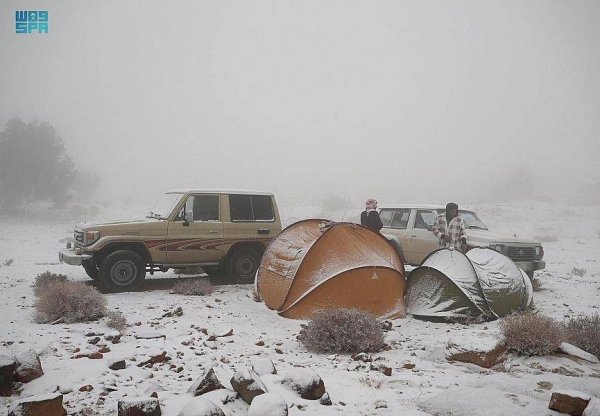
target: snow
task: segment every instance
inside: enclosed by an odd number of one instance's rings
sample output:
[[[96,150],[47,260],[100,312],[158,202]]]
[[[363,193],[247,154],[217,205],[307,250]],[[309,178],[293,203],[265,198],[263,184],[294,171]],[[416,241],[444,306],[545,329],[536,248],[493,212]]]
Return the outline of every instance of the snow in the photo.
[[[600,363],[600,360],[594,355],[582,350],[577,347],[565,342],[560,344],[560,349],[567,354],[594,363]]]
[[[94,352],[98,347],[87,344],[88,332],[110,334],[105,317],[95,322],[51,325],[33,323],[34,301],[32,285],[36,275],[48,271],[66,274],[70,280],[92,283],[81,268],[58,263],[57,252],[72,236],[74,225],[82,220],[107,220],[131,217],[131,211],[144,216],[149,208],[105,207],[97,218],[68,218],[68,212],[33,206],[26,218],[0,217],[0,308],[3,318],[0,328],[0,354],[11,358],[31,348],[39,355],[45,375],[22,386],[19,395],[0,398],[0,415],[17,401],[34,395],[64,393],[63,403],[69,415],[90,407],[100,416],[115,415],[119,399],[143,397],[157,391],[163,416],[177,416],[189,402],[190,412],[217,404],[227,416],[247,415],[249,406],[224,388],[194,399],[186,390],[212,365],[221,383],[229,390],[231,376],[258,359],[271,359],[279,374],[260,375],[268,391],[282,397],[288,405],[290,415],[369,415],[400,414],[412,416],[437,414],[470,415],[551,415],[548,405],[553,391],[575,391],[600,399],[600,364],[574,359],[564,355],[531,358],[511,356],[501,371],[479,368],[471,364],[446,361],[446,345],[449,340],[465,339],[475,348],[486,350],[494,339],[500,339],[498,325],[503,320],[469,325],[424,322],[411,317],[395,320],[385,339],[392,349],[371,356],[394,370],[389,378],[369,368],[369,363],[356,362],[345,354],[325,355],[310,353],[295,339],[304,321],[283,318],[248,296],[253,285],[219,284],[212,295],[200,297],[177,295],[168,292],[179,276],[171,272],[149,276],[144,291],[105,295],[109,309],[122,312],[130,324],[117,344],[103,341],[110,349],[102,359],[73,358],[75,348]],[[543,243],[547,268],[536,274],[543,290],[534,292],[533,301],[537,311],[559,320],[599,312],[600,298],[600,207],[563,205],[544,202],[525,201],[508,204],[482,204],[472,207],[492,230],[532,236],[548,236],[549,242]],[[325,407],[317,401],[305,400],[281,384],[283,374],[299,370],[314,370],[323,380],[333,404]],[[143,357],[165,350],[170,360],[147,367],[137,367]],[[280,203],[281,213],[291,212],[298,218],[315,217],[309,205],[288,208]],[[108,363],[117,358],[125,358],[127,369],[115,371],[108,369]],[[211,334],[223,334],[233,328],[233,335],[210,342],[200,328]],[[382,378],[381,388],[369,386],[362,381],[366,375]],[[179,307],[183,309],[182,317],[162,317],[164,312]],[[164,334],[157,339],[136,339],[135,335]],[[588,271],[582,276],[571,274],[573,267],[584,268]],[[93,385],[92,392],[78,391],[84,385]],[[379,401],[386,403],[387,408],[374,409]],[[3,264],[13,258],[12,265]],[[262,340],[265,346],[255,345]]]
[[[248,412],[248,416],[284,416],[288,415],[286,401],[280,396],[273,393],[265,393],[254,398]]]

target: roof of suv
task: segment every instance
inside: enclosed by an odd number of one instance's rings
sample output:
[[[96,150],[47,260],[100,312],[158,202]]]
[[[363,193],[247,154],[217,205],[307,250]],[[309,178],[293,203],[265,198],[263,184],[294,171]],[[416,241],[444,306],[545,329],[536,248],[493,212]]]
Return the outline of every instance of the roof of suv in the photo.
[[[271,196],[274,193],[269,192],[249,190],[231,189],[221,189],[199,188],[178,188],[176,189],[171,189],[165,192],[168,193],[201,193],[224,194],[236,194],[259,195],[267,195]]]

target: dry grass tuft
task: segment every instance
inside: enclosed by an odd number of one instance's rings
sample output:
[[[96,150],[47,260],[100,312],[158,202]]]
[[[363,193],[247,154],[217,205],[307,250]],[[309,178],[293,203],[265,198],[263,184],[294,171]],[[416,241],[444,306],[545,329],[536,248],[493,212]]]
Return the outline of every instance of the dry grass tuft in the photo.
[[[531,356],[543,356],[555,352],[564,340],[563,327],[560,323],[549,317],[542,314],[537,314],[526,313],[522,314],[516,314],[507,317],[499,324],[504,336],[503,343],[507,349],[511,350],[520,355]]]
[[[384,333],[379,322],[373,314],[361,310],[340,308],[319,311],[298,336],[298,340],[309,350],[321,353],[352,353],[380,351],[384,344]]]
[[[112,328],[122,332],[127,328],[128,324],[127,319],[121,311],[110,311],[106,313],[107,320],[106,325],[110,328]]]
[[[209,278],[203,278],[199,277],[201,278],[188,279],[176,282],[173,286],[172,291],[174,293],[185,295],[204,296],[210,294],[214,292],[214,286],[210,282]]]
[[[47,287],[50,283],[59,282],[64,282],[67,280],[67,276],[63,274],[58,274],[52,273],[49,271],[45,272],[37,275],[33,287],[34,296],[38,297],[45,291]]]
[[[584,268],[581,268],[573,267],[571,274],[574,275],[581,277],[583,277],[587,272],[588,271]]]
[[[566,341],[600,358],[600,317],[598,313],[593,314],[570,319],[566,321],[565,320],[564,329],[566,336]]]
[[[38,296],[38,299],[34,305],[37,311],[35,318],[36,323],[48,323],[58,321],[63,321],[67,323],[80,322],[84,322],[97,319],[106,315],[106,300],[95,288],[82,283],[78,283],[66,281],[55,281],[48,283]]]
[[[377,389],[381,388],[385,381],[383,377],[375,376],[373,376],[369,374],[366,375],[358,377],[358,381],[362,384],[369,387]]]

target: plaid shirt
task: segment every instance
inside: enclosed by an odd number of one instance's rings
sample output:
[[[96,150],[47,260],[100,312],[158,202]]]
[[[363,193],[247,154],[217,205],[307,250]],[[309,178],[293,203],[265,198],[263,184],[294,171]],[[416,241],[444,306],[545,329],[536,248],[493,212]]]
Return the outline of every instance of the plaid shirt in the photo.
[[[434,234],[438,239],[439,248],[448,248],[452,247],[459,250],[461,247],[461,242],[462,238],[466,238],[464,221],[459,215],[452,219],[448,225],[445,214],[442,214],[437,217],[432,230]],[[451,236],[451,243],[446,243],[441,237],[443,234]]]

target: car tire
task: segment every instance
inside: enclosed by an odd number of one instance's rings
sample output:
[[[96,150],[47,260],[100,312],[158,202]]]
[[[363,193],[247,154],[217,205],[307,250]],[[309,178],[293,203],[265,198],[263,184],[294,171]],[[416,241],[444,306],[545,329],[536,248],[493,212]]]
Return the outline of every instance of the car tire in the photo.
[[[109,292],[118,292],[133,291],[140,288],[144,282],[146,271],[146,264],[136,252],[128,250],[119,250],[108,255],[102,262],[100,266],[99,273],[100,280],[105,289]]]
[[[262,257],[262,253],[256,249],[248,248],[244,248],[235,252],[231,257],[228,263],[228,267],[227,271],[229,276],[237,282],[246,284],[253,283],[257,271]]]
[[[95,262],[91,261],[89,262],[83,262],[82,265],[87,275],[93,280],[98,280],[99,274],[99,268]]]
[[[534,277],[534,271],[527,271],[525,272],[531,281],[533,281]]]

